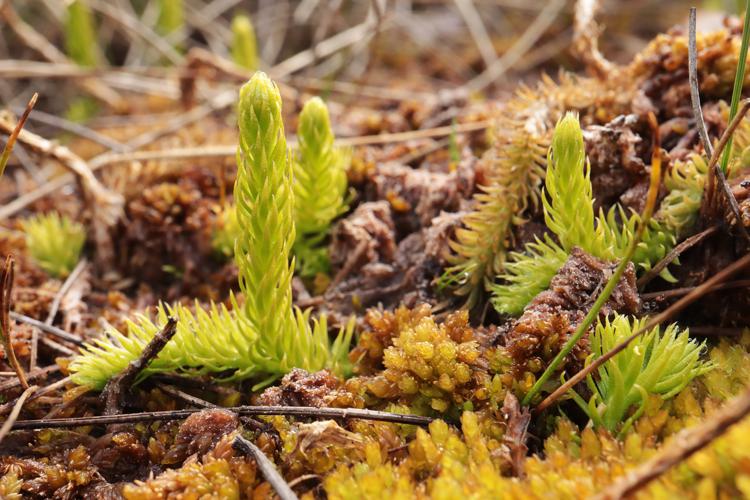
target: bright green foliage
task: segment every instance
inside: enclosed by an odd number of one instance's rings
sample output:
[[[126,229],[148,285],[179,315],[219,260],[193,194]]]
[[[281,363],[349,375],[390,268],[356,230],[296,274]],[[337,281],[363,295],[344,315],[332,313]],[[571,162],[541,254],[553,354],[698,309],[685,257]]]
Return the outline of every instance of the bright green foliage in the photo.
[[[236,237],[241,232],[237,218],[237,212],[234,205],[226,205],[221,211],[218,216],[217,225],[212,238],[212,247],[217,253],[227,258],[233,256]]]
[[[79,261],[81,251],[86,239],[86,233],[83,225],[55,212],[51,212],[47,214],[36,215],[21,222],[22,229],[26,234],[26,244],[28,251],[36,263],[53,277],[65,278],[73,269]]]
[[[200,310],[194,315],[181,306],[159,308],[156,322],[144,317],[129,325],[129,336],[111,332],[112,340],[99,339],[71,364],[74,380],[78,383],[100,388],[115,374],[136,358],[170,314],[178,317],[178,332],[141,376],[160,371],[186,371],[192,373],[232,371],[227,380],[254,378],[261,380],[257,387],[264,385],[296,367],[314,371],[327,368],[344,375],[349,369],[348,352],[353,330],[353,321],[330,343],[325,315],[310,323],[310,313],[292,307],[291,282],[295,263],[289,259],[295,237],[294,200],[292,189],[292,166],[288,158],[281,115],[281,100],[278,89],[265,74],[259,72],[241,89],[238,110],[240,141],[237,157],[238,173],[234,190],[237,224],[240,229],[236,237],[234,254],[239,271],[239,283],[246,302],[241,307],[233,300],[233,311],[213,306],[208,312]]]
[[[250,18],[247,15],[239,14],[233,18],[231,26],[233,37],[231,49],[232,60],[238,65],[244,68],[254,71],[258,68],[259,59],[257,51],[257,41],[254,28]]]
[[[328,110],[324,102],[319,97],[314,97],[305,103],[299,118],[298,138],[299,142],[298,151],[294,164],[294,185],[295,203],[298,208],[295,212],[298,233],[295,245],[295,254],[300,261],[299,271],[302,276],[314,276],[317,272],[328,272],[327,250],[320,246],[328,231],[332,221],[347,209],[346,197],[347,183],[346,170],[350,160],[350,151],[334,147],[334,135],[331,128]]]
[[[240,146],[238,152],[238,173],[234,191],[234,198],[237,208],[237,218],[242,231],[236,242],[235,257],[238,265],[240,286],[245,295],[244,313],[260,334],[254,348],[264,372],[280,375],[295,367],[319,369],[327,366],[333,368],[345,362],[351,332],[340,332],[332,351],[328,349],[327,331],[321,327],[310,328],[308,314],[292,309],[291,283],[295,261],[289,257],[295,238],[294,202],[295,198],[292,186],[293,167],[287,156],[287,149],[281,114],[281,100],[277,86],[263,73],[259,72],[241,89],[238,116],[240,132]]]
[[[529,206],[539,206],[538,187],[544,177],[545,152],[549,144],[549,133],[545,123],[545,104],[533,93],[526,89],[508,103],[508,110],[500,117],[492,147],[483,157],[487,179],[474,196],[475,208],[462,219],[462,227],[456,229],[455,236],[449,243],[452,251],[448,258],[451,266],[446,269],[439,282],[439,286],[451,288],[457,295],[466,296],[469,309],[477,304],[484,291],[489,289],[495,277],[504,270],[506,263],[506,250],[513,226],[521,225],[524,221],[521,215]]]
[[[157,31],[163,35],[167,35],[176,31],[182,28],[184,24],[184,9],[182,0],[159,0],[159,16],[157,22]]]
[[[494,294],[493,303],[500,313],[518,315],[532,298],[548,287],[549,283],[575,246],[598,258],[613,261],[623,257],[635,234],[640,218],[638,214],[626,215],[621,207],[611,209],[608,214],[594,215],[592,188],[581,129],[576,116],[569,113],[557,125],[548,157],[548,165],[542,199],[546,225],[556,237],[557,242],[547,233],[543,239],[527,245],[525,253],[512,253],[512,261],[506,264],[501,284],[493,287]],[[668,252],[674,244],[673,234],[657,222],[652,222],[648,227],[634,257],[634,263],[641,268],[648,269]],[[670,280],[669,272],[663,272],[662,276]]]
[[[144,315],[137,315],[135,321],[127,321],[127,336],[110,326],[104,338],[95,339],[92,345],[86,347],[85,354],[75,359],[71,365],[72,378],[75,383],[101,390],[110,378],[118,374],[132,361],[136,359],[165,322],[171,316],[177,319],[177,333],[152,362],[139,374],[140,380],[154,373],[169,371],[186,371],[194,375],[222,371],[233,368],[238,370],[227,378],[236,379],[246,376],[255,368],[250,352],[256,336],[251,326],[243,316],[234,310],[230,311],[224,306],[212,305],[209,311],[201,309],[196,302],[196,314],[186,307],[178,304],[174,306],[159,304],[155,321]]]
[[[664,185],[669,191],[662,201],[657,216],[666,226],[672,228],[678,237],[682,237],[688,234],[697,220],[703,194],[704,186],[708,171],[706,159],[699,155],[695,154],[685,161],[677,160],[666,173],[664,179]]]
[[[89,8],[86,4],[84,0],[74,0],[68,4],[65,22],[65,43],[67,54],[76,64],[86,67],[93,67],[97,65],[100,57],[93,17]]]
[[[674,397],[694,378],[713,368],[713,364],[700,361],[701,351],[705,345],[690,340],[688,330],[681,331],[672,323],[662,335],[657,327],[638,337],[624,350],[599,367],[597,381],[590,375],[586,382],[593,394],[587,404],[578,394],[573,393],[574,398],[596,426],[604,427],[611,431],[619,429],[623,434],[643,412],[649,395],[655,394],[667,399]],[[612,319],[598,324],[591,338],[592,360],[605,354],[645,325],[647,319],[636,319],[632,321],[623,315],[617,315]],[[633,407],[635,412],[627,417]]]
[[[306,103],[300,115],[298,133],[299,145],[292,161],[293,175],[294,206],[300,208],[293,211],[297,233],[293,248],[298,274],[304,277],[312,277],[319,273],[326,273],[330,270],[327,249],[322,244],[333,220],[347,209],[347,181],[346,172],[351,158],[349,150],[335,147],[327,108],[323,101],[316,97]],[[232,206],[225,209],[220,218],[213,240],[213,246],[218,252],[228,256],[234,253],[234,242],[240,232],[240,226],[237,221],[236,208]]]

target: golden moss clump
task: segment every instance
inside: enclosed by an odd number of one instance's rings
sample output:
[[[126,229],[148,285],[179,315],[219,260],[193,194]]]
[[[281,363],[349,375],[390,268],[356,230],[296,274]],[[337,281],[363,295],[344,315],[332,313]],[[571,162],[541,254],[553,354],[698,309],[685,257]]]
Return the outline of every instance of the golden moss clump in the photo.
[[[423,318],[416,326],[404,328],[397,337],[393,339],[393,345],[385,349],[383,356],[385,370],[368,384],[368,389],[378,397],[389,398],[399,395],[414,398],[417,406],[424,402],[433,410],[441,413],[447,411],[452,404],[461,405],[473,396],[465,390],[472,391],[471,384],[480,354],[479,346],[473,338],[473,331],[468,324],[468,314],[464,311],[450,315],[443,324],[439,325],[430,317]]]
[[[197,461],[189,461],[180,468],[167,470],[154,478],[144,481],[137,481],[124,486],[122,493],[126,500],[176,498],[192,498],[208,500],[252,498],[254,486],[256,482],[256,468],[254,463],[242,457],[235,457],[231,444],[235,434],[230,434],[221,440],[214,449]]]
[[[426,303],[411,309],[401,306],[393,312],[376,309],[367,310],[365,321],[369,328],[360,335],[357,345],[350,353],[354,373],[358,375],[368,375],[373,374],[383,368],[382,362],[385,349],[393,345],[393,339],[399,335],[402,330],[415,327],[424,318],[430,316],[430,307]]]
[[[502,477],[498,471],[504,467],[501,454],[490,448],[481,433],[477,416],[471,412],[465,412],[461,418],[463,438],[443,421],[437,420],[430,425],[428,430],[418,429],[415,437],[408,446],[408,456],[398,464],[389,461],[376,444],[370,443],[365,447],[366,461],[353,467],[341,466],[324,480],[323,484],[329,499],[370,498],[428,498],[443,499],[467,497],[476,498],[496,498],[505,494],[510,494],[518,488],[512,482]]]

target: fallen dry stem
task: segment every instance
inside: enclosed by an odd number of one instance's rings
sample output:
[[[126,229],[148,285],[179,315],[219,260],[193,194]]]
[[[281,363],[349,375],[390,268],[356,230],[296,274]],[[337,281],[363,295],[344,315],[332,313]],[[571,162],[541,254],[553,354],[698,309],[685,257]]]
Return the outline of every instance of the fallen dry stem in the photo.
[[[28,117],[36,103],[38,97],[38,93],[34,93],[27,105],[22,115],[9,136],[0,158],[0,177],[2,177],[17,139]]]
[[[2,442],[11,429],[13,424],[17,419],[28,397],[32,395],[38,388],[36,385],[27,387],[25,391],[21,395],[16,402],[11,412],[11,413],[0,428],[0,442]]]
[[[719,229],[720,225],[714,225],[699,233],[687,238],[675,247],[662,259],[652,268],[637,281],[638,288],[641,289],[653,279],[665,268],[681,255],[685,251],[701,242],[707,237],[714,233]]]
[[[742,217],[735,197],[728,183],[724,172],[719,163],[719,159],[734,133],[737,128],[750,108],[750,99],[746,99],[741,102],[739,110],[726,129],[710,159],[708,166],[708,176],[706,188],[704,191],[703,206],[701,208],[701,214],[706,215],[713,216],[717,207],[717,201],[715,198],[715,184],[717,178],[723,192],[737,222],[737,225],[746,242],[750,243],[750,235],[742,223]]]
[[[237,435],[233,443],[233,448],[249,457],[254,459],[261,474],[271,486],[281,500],[297,500],[298,498],[289,485],[280,474],[273,463],[255,444],[239,435]]]
[[[689,72],[689,81],[693,114],[704,149],[708,157],[713,156],[713,148],[709,138],[705,123],[701,105],[697,69],[696,27],[696,8],[691,6],[689,16],[689,56],[688,60]]]
[[[44,332],[71,343],[79,346],[83,344],[82,340],[79,336],[72,334],[52,325],[48,324],[27,316],[14,312],[10,312],[10,317],[15,320],[38,328]]]
[[[41,155],[52,157],[81,179],[83,186],[87,193],[91,195],[92,210],[98,213],[107,212],[112,219],[112,224],[119,216],[123,202],[121,196],[105,188],[96,178],[86,162],[66,147],[22,129],[18,135],[18,141],[25,146]],[[9,135],[13,133],[16,126],[5,117],[0,117],[0,131]]]
[[[345,408],[325,408],[282,406],[239,406],[224,408],[241,416],[276,415],[292,416],[309,418],[313,417],[346,419],[351,418],[424,426],[432,422],[433,418],[414,415],[392,413],[372,410]],[[26,429],[61,428],[74,427],[85,425],[104,425],[122,423],[148,422],[162,420],[181,420],[202,409],[183,409],[181,410],[131,413],[127,414],[53,419],[28,420],[15,422],[13,430]]]
[[[176,333],[177,320],[173,317],[169,317],[165,325],[148,343],[138,358],[130,362],[126,368],[118,375],[110,380],[104,389],[103,394],[105,401],[105,407],[104,411],[105,415],[115,415],[121,413],[124,397],[131,389],[141,371],[146,368],[151,361],[158,356],[161,351]]]
[[[661,323],[671,318],[677,313],[715,287],[750,264],[750,253],[748,253],[694,289],[667,309],[652,318],[641,328],[614,348],[585,367],[564,383],[548,396],[534,409],[534,413],[538,414],[545,410],[559,398],[565,394],[574,386],[580,382],[588,375],[592,373],[607,361],[626,348],[637,337],[649,331]]]
[[[732,400],[705,422],[695,427],[681,431],[674,438],[664,449],[619,480],[595,498],[602,500],[621,499],[632,495],[675,465],[680,463],[697,451],[704,447],[729,430],[732,425],[738,422],[750,413],[750,388],[746,388],[745,392]]]
[[[19,363],[12,345],[12,332],[9,315],[10,311],[12,297],[11,296],[14,278],[14,271],[15,263],[12,255],[7,255],[1,278],[0,299],[0,328],[2,331],[2,338],[3,346],[7,358],[17,375],[20,383],[24,389],[28,389],[29,387],[24,370]]]

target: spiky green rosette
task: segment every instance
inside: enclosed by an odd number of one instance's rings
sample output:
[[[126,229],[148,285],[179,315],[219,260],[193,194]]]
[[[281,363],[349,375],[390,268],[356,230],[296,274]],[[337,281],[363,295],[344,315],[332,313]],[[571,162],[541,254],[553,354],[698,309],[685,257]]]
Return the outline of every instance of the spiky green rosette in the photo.
[[[314,276],[317,272],[328,272],[327,249],[319,247],[328,231],[333,220],[347,209],[345,197],[347,186],[346,169],[350,158],[349,151],[334,147],[334,135],[331,128],[328,110],[324,102],[319,97],[314,97],[305,103],[300,115],[298,132],[299,148],[294,164],[294,188],[296,209],[295,218],[298,232],[295,247],[295,255],[300,262],[299,271],[302,276]]]
[[[242,14],[237,14],[232,21],[231,28],[233,36],[231,50],[232,59],[237,65],[253,71],[257,69],[259,60],[257,50],[257,41],[255,31],[250,18],[246,15]]]
[[[589,375],[586,382],[593,395],[587,403],[573,391],[573,398],[587,414],[595,425],[624,433],[643,412],[649,395],[656,394],[665,399],[673,398],[694,378],[712,369],[713,364],[699,360],[705,344],[690,340],[688,330],[681,330],[673,323],[661,335],[659,326],[638,337],[624,350],[599,367],[597,380]],[[605,354],[645,325],[647,319],[636,319],[632,321],[623,315],[618,315],[599,323],[591,337],[592,360]]]
[[[353,322],[341,330],[333,343],[329,341],[327,324],[324,316],[310,324],[310,314],[292,307],[291,281],[294,263],[289,258],[295,235],[292,166],[288,159],[281,115],[281,100],[277,87],[264,73],[258,73],[241,89],[238,110],[240,141],[237,157],[238,171],[234,192],[239,233],[235,241],[235,258],[239,271],[239,283],[246,302],[240,307],[232,297],[233,311],[213,306],[208,312],[197,309],[195,315],[183,306],[159,306],[156,323],[144,316],[128,325],[128,336],[111,330],[108,337],[85,347],[83,353],[71,363],[72,379],[77,383],[99,388],[137,357],[170,315],[178,317],[177,333],[143,373],[142,378],[154,372],[182,371],[190,374],[231,371],[225,380],[253,378],[261,381],[255,387],[265,385],[296,367],[314,371],[327,367],[341,374],[348,370],[348,349],[353,331]]]
[[[600,259],[612,261],[621,258],[625,253],[634,235],[640,216],[634,213],[628,217],[620,206],[612,207],[607,216],[602,212],[596,217],[593,208],[594,202],[589,168],[586,158],[582,131],[577,117],[569,112],[556,126],[548,156],[544,191],[542,197],[546,225],[556,237],[556,241],[549,234],[527,245],[525,253],[515,253],[511,255],[511,262],[507,263],[499,285],[493,287],[493,304],[499,312],[512,315],[520,314],[533,297],[548,287],[549,283],[575,246]],[[648,269],[671,249],[674,243],[674,234],[656,221],[649,225],[633,261],[639,267]],[[669,278],[668,272],[662,272],[663,277]]]
[[[85,228],[81,224],[55,212],[36,215],[22,221],[21,227],[25,234],[27,251],[38,265],[53,277],[64,278],[72,271],[78,262],[86,237]]]

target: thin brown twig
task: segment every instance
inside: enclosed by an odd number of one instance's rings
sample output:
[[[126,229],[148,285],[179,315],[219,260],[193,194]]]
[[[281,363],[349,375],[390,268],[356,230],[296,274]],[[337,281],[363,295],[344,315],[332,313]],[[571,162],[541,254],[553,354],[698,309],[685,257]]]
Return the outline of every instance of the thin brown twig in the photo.
[[[727,181],[725,174],[719,164],[719,158],[723,152],[734,132],[740,124],[750,109],[750,99],[744,99],[741,103],[737,113],[734,118],[729,124],[721,138],[718,145],[710,159],[708,166],[708,176],[706,188],[704,190],[703,204],[701,208],[701,214],[706,215],[713,215],[716,208],[715,189],[715,183],[717,179],[721,188],[737,222],[737,225],[746,242],[750,242],[750,235],[742,223],[742,218],[737,201]]]
[[[27,387],[15,403],[11,413],[0,428],[0,442],[2,442],[11,429],[13,425],[16,421],[27,399],[36,391],[38,387],[34,385]]]
[[[81,179],[85,189],[92,197],[91,202],[97,202],[96,212],[104,212],[115,211],[111,216],[118,218],[123,202],[119,195],[109,190],[100,183],[84,160],[74,153],[68,148],[23,129],[18,135],[18,141],[32,150],[40,154],[52,157]],[[13,133],[16,125],[0,116],[0,131],[9,135]]]
[[[357,419],[390,422],[402,424],[425,426],[432,422],[432,418],[415,415],[391,413],[372,410],[347,408],[327,408],[280,406],[238,406],[225,409],[242,416],[273,415],[293,416],[307,418],[314,417],[344,419],[352,418]],[[182,420],[204,408],[176,410],[81,417],[75,417],[45,420],[46,419],[18,421],[14,424],[13,429],[33,429],[74,427],[88,425],[106,425],[120,423],[128,423],[147,422],[163,420]],[[3,407],[0,407],[1,415]]]
[[[703,231],[685,239],[681,243],[676,246],[663,258],[637,281],[637,287],[641,289],[659,274],[664,269],[676,259],[685,251],[701,242],[707,237],[716,232],[721,226],[715,225],[708,228]]]
[[[12,330],[9,316],[12,298],[11,296],[14,278],[14,260],[12,255],[7,255],[1,278],[0,299],[0,328],[2,331],[2,340],[6,356],[17,375],[20,383],[24,389],[28,389],[29,385],[23,368],[18,361],[15,354],[12,343]]]
[[[48,315],[45,321],[46,325],[51,325],[59,309],[61,303],[67,293],[72,287],[80,276],[81,276],[88,265],[87,259],[81,259],[67,278],[58,291],[55,296],[49,310]]]
[[[166,323],[158,333],[150,340],[137,359],[131,361],[121,373],[114,377],[106,384],[102,395],[105,402],[105,407],[104,411],[105,415],[114,415],[118,414],[122,411],[123,399],[131,389],[141,371],[146,368],[151,361],[156,358],[161,351],[176,333],[177,318],[169,317]]]
[[[261,474],[271,486],[281,500],[298,500],[297,496],[278,471],[273,463],[255,444],[239,435],[237,435],[233,443],[233,448],[249,457],[254,459]]]
[[[689,80],[692,108],[695,121],[706,155],[710,158],[713,154],[713,148],[709,138],[701,106],[697,67],[696,28],[696,8],[691,6],[689,17],[689,57],[688,61],[689,71]]]
[[[560,397],[567,393],[570,389],[599,367],[624,349],[635,339],[671,317],[699,298],[716,285],[724,281],[750,264],[750,252],[722,270],[687,294],[664,311],[651,318],[645,325],[612,349],[579,371],[548,396],[535,408],[534,413],[538,414],[546,409]]]
[[[705,422],[689,429],[685,429],[676,435],[672,441],[653,457],[636,468],[594,498],[600,500],[611,500],[629,497],[674,466],[682,462],[694,453],[698,451],[729,430],[731,426],[737,423],[750,413],[750,388],[746,388],[745,392],[732,400]]]
[[[199,408],[215,408],[219,406],[194,396],[169,385],[162,383],[157,383],[158,388],[167,394]]]
[[[8,138],[5,145],[1,156],[0,157],[0,177],[2,177],[17,139],[37,101],[38,93],[34,93],[28,103],[25,109]]]
[[[36,400],[64,386],[70,381],[68,376],[49,385],[40,388],[28,398],[29,401]],[[4,415],[12,410],[18,399],[16,399],[0,405],[0,415]]]
[[[57,365],[50,365],[27,374],[27,381],[36,383],[40,379],[60,371],[60,367]],[[20,382],[16,376],[15,372],[10,372],[13,374],[14,378],[0,384],[0,394],[4,393],[20,386]]]
[[[697,287],[682,287],[673,289],[642,294],[640,295],[644,300],[663,299],[682,296],[688,294]],[[738,280],[736,281],[728,282],[711,288],[705,293],[711,293],[717,291],[730,289],[750,287],[750,280]]]
[[[58,338],[79,346],[84,343],[80,337],[52,325],[50,325],[25,315],[14,312],[10,312],[10,317],[17,321],[28,324]]]

